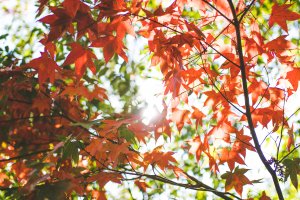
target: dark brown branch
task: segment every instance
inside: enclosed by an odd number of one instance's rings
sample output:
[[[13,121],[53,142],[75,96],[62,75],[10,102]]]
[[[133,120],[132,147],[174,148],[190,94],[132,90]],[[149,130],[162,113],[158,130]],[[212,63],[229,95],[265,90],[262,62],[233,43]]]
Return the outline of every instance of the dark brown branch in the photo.
[[[265,71],[266,70],[268,82],[267,87],[264,91],[264,92],[261,98],[258,103],[255,107],[251,112],[252,113],[258,108],[266,94],[270,86],[269,77],[268,71],[267,70],[265,66],[264,67]]]
[[[297,113],[300,109],[299,107],[295,112],[290,115],[286,120],[287,121]]]
[[[30,102],[22,100],[16,99],[8,98],[8,101],[12,101],[25,104],[31,105],[33,103],[31,102]]]
[[[231,102],[226,95],[222,93],[218,87],[217,87],[215,83],[209,75],[209,74],[205,68],[203,66],[203,69],[207,75],[214,87],[226,101],[238,111],[242,114],[246,114],[245,113]]]
[[[111,169],[106,166],[99,160],[84,149],[83,149],[85,152],[99,163],[107,170],[121,174],[125,174],[137,176],[142,177],[146,177],[154,180],[159,181],[172,185],[183,187],[189,189],[200,191],[204,191],[211,192],[216,195],[226,200],[230,200],[233,199],[227,196],[228,195],[232,196],[238,199],[241,199],[233,194],[226,192],[221,192],[199,181],[195,178],[191,179],[192,176],[189,175],[188,177],[192,180],[196,182],[196,184],[195,185],[189,184],[179,183],[160,176],[142,173],[135,171],[130,171],[126,168],[124,169],[129,171],[122,171],[114,169]]]
[[[282,140],[283,136],[283,132],[285,123],[285,109],[286,97],[285,95],[287,94],[284,94],[283,110],[282,117],[282,122],[279,141],[277,148],[277,154],[276,156],[278,161],[279,157],[279,153]],[[278,165],[276,165],[275,170],[276,171]]]
[[[42,150],[33,152],[26,154],[24,154],[17,156],[6,159],[4,159],[0,160],[0,164],[1,162],[5,162],[21,159],[27,157],[28,157],[42,153],[45,153],[51,151],[50,149],[45,149],[47,150]]]
[[[280,200],[284,199],[279,183],[277,178],[276,173],[269,164],[262,151],[255,130],[252,118],[250,107],[249,95],[247,83],[247,78],[244,59],[243,52],[241,35],[240,30],[240,24],[238,18],[236,14],[235,8],[233,3],[232,0],[228,0],[229,5],[234,18],[234,24],[236,33],[237,41],[237,46],[240,63],[240,66],[242,78],[242,82],[244,93],[245,104],[246,110],[246,115],[249,127],[250,132],[254,142],[255,147],[260,158],[267,170],[270,174],[272,176],[273,182],[277,192],[277,194]]]
[[[256,0],[254,0],[240,13],[242,13],[238,21],[239,23],[239,25],[242,21],[244,17],[248,12],[254,4]]]
[[[61,115],[46,115],[44,116],[37,116],[27,117],[15,118],[4,120],[0,120],[0,123],[6,123],[18,121],[24,120],[35,119],[47,118],[51,118],[62,117]]]

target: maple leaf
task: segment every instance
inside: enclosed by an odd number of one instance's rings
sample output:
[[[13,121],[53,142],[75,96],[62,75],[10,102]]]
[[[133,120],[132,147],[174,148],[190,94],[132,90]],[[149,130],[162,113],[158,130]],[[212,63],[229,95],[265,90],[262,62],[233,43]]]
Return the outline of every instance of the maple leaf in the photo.
[[[234,187],[234,188],[240,196],[242,196],[243,186],[247,184],[251,184],[252,185],[251,181],[244,175],[248,170],[249,169],[244,169],[236,167],[234,171],[235,172],[227,172],[221,176],[222,179],[226,179],[225,188],[226,193],[228,191]]]
[[[189,153],[197,155],[196,156],[197,161],[199,161],[202,153],[202,152],[207,150],[208,148],[208,138],[206,134],[204,140],[202,143],[200,136],[196,136],[193,140],[188,141],[188,143],[190,146]]]
[[[102,101],[108,98],[106,94],[106,90],[103,88],[97,86],[91,91],[86,87],[82,85],[77,85],[79,86],[67,86],[59,96],[61,96],[68,95],[73,97],[76,96],[81,96],[86,98],[90,101],[94,99],[98,99],[98,100]]]
[[[141,191],[146,192],[146,189],[150,187],[149,186],[144,180],[138,180],[134,181],[134,185],[135,183]]]
[[[231,18],[232,14],[230,10],[230,8],[228,2],[225,0],[212,0],[212,1],[216,6],[217,10],[218,9],[228,17]]]
[[[202,124],[202,120],[205,116],[205,114],[204,114],[197,108],[193,106],[191,107],[195,110],[194,111],[192,114],[191,118],[196,119],[196,129],[198,129],[198,125],[201,124]]]
[[[127,63],[128,61],[128,59],[123,49],[125,48],[122,41],[123,40],[118,37],[110,36],[104,36],[106,37],[101,37],[96,40],[92,42],[91,46],[94,47],[103,47],[103,54],[106,62],[107,62],[113,57],[114,53],[116,53],[122,57]]]
[[[43,11],[45,7],[49,0],[38,0],[39,4],[38,13],[37,15],[40,15]]]
[[[116,53],[120,56],[128,63],[128,59],[124,51],[125,47],[122,41],[126,34],[126,33],[131,35],[135,37],[135,32],[129,21],[125,18],[121,16],[122,17],[118,17],[114,18],[111,23],[98,23],[97,27],[98,31],[98,35],[102,35],[99,37],[92,42],[91,46],[94,47],[102,47],[103,49],[103,54],[106,62],[107,62],[113,57],[114,53]]]
[[[122,159],[122,156],[132,153],[130,152],[128,146],[129,148],[130,143],[124,142],[126,143],[119,144],[107,143],[105,146],[105,152],[108,152],[109,150],[109,156],[108,154],[107,159],[112,163],[113,163],[112,167],[116,167]]]
[[[172,97],[175,98],[179,95],[179,93],[182,82],[181,78],[178,72],[176,72],[170,71],[165,77],[165,89],[164,94],[172,93]]]
[[[49,9],[55,14],[46,16],[39,20],[39,21],[43,23],[50,24],[51,29],[48,35],[48,39],[47,42],[50,42],[55,40],[62,36],[66,31],[68,31],[72,33],[74,32],[74,29],[72,23],[73,17],[69,15],[67,11],[65,9],[52,7]]]
[[[275,3],[272,8],[272,12],[269,21],[269,26],[272,27],[276,22],[284,31],[288,32],[287,22],[285,21],[291,21],[295,20],[300,19],[300,14],[293,12],[287,9],[293,4],[286,4],[280,5],[276,3]]]
[[[71,52],[70,52],[62,66],[69,65],[75,62],[75,72],[79,79],[80,78],[81,78],[85,72],[87,67],[88,68],[95,74],[96,73],[96,69],[93,59],[97,59],[97,58],[93,52],[91,50],[83,48],[80,44],[76,43],[71,43],[70,45],[72,48]]]
[[[205,72],[204,71],[201,67],[199,70],[194,69],[196,68],[190,68],[192,69],[185,70],[180,72],[180,77],[181,75],[183,79],[187,81],[187,85],[188,85],[195,82],[197,80],[198,80],[202,83],[203,83],[205,82],[201,79],[201,75]],[[153,66],[155,66],[154,64]]]
[[[191,115],[190,111],[186,110],[180,110],[176,108],[172,110],[172,115],[171,119],[176,125],[179,132],[181,131],[185,123],[191,123],[190,118],[190,113]]]
[[[285,174],[285,182],[289,176],[294,187],[298,190],[298,180],[297,175],[299,175],[300,173],[300,158],[296,158],[292,159],[286,159],[281,163],[286,167]]]
[[[223,148],[219,150],[218,151],[220,162],[221,163],[227,162],[228,166],[229,166],[230,170],[233,170],[235,165],[235,163],[244,164],[246,163],[244,161],[237,150],[233,148],[230,150],[226,148]]]
[[[48,51],[51,57],[54,58],[56,51],[56,47],[54,43],[52,42],[47,42],[48,40],[48,36],[46,35],[44,39],[40,40],[40,43],[44,45],[44,50],[45,52]]]
[[[92,190],[92,199],[103,200],[107,200],[105,193],[105,191],[101,190]]]
[[[60,72],[61,70],[61,69],[54,60],[51,59],[46,52],[42,52],[40,57],[32,60],[27,64],[25,65],[31,67],[37,70],[38,72],[39,85],[42,86],[42,84],[46,82],[49,78],[49,82],[52,83],[53,83],[55,79],[55,73],[56,71]]]
[[[93,156],[98,156],[96,155],[103,151],[102,148],[103,150],[103,140],[97,139],[93,139],[89,145],[85,148],[87,152],[88,152]]]
[[[262,196],[258,199],[261,200],[271,200],[271,198],[266,195],[265,191],[263,191]]]
[[[123,177],[121,174],[112,172],[101,172],[88,178],[87,179],[88,182],[92,182],[97,181],[99,183],[99,187],[102,188],[110,181],[116,183],[121,184],[121,179],[122,181]]]
[[[40,93],[39,93],[35,99],[34,99],[32,103],[32,107],[33,109],[37,109],[38,111],[38,113],[42,113],[46,114],[50,113],[51,105],[51,100],[50,98],[45,96]]]
[[[149,137],[150,135],[150,134],[148,130],[147,131],[148,127],[141,123],[135,123],[137,124],[133,124],[129,125],[128,130],[132,131],[136,137],[139,142],[141,141],[145,143],[143,144],[146,144],[145,138]]]
[[[270,41],[263,46],[268,50],[276,53],[280,53],[286,50],[290,50],[298,48],[291,42],[286,39],[287,35],[282,35],[278,37],[271,41]]]
[[[246,152],[245,150],[247,149],[251,151],[256,151],[254,147],[250,142],[252,139],[250,136],[245,135],[241,133],[237,133],[236,136],[236,140],[233,146],[233,147],[237,148],[238,151],[245,157]]]
[[[293,87],[293,90],[296,91],[298,89],[299,85],[300,69],[300,68],[293,68],[292,70],[288,72],[286,77],[289,82],[290,82]]]
[[[158,146],[153,150],[144,154],[144,164],[143,162],[144,171],[147,169],[149,164],[153,165],[157,165],[161,170],[165,171],[166,168],[173,166],[171,163],[177,163],[176,159],[173,156],[174,152],[161,152],[162,146]]]

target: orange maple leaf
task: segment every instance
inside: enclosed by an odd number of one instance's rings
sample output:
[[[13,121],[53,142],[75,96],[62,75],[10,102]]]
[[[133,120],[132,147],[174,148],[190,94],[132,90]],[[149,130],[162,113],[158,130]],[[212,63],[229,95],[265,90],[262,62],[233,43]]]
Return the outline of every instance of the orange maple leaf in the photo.
[[[141,191],[146,192],[146,189],[150,187],[149,186],[144,180],[138,180],[134,181],[134,185],[135,183]]]
[[[181,131],[185,123],[187,123],[191,124],[190,117],[191,114],[190,111],[186,110],[180,110],[176,108],[175,107],[172,111],[172,114],[171,119],[176,125],[179,132]]]
[[[175,158],[173,156],[174,152],[161,152],[162,146],[157,146],[153,151],[145,153],[144,156],[144,161],[143,165],[145,171],[148,168],[149,164],[153,165],[157,165],[160,169],[164,171],[166,168],[171,167],[171,169],[173,165],[170,163],[175,163],[177,162]]]
[[[299,84],[300,71],[300,68],[292,68],[294,69],[288,72],[286,77],[293,87],[293,88],[295,92],[298,88]]]
[[[193,139],[189,141],[188,142],[189,146],[190,145],[189,153],[197,155],[196,156],[197,161],[199,161],[201,156],[202,152],[207,150],[208,148],[208,139],[207,135],[205,135],[203,143],[201,140],[200,136],[197,136]]]
[[[285,21],[291,21],[295,20],[300,19],[300,14],[293,12],[287,9],[293,4],[287,4],[279,5],[276,3],[275,3],[272,8],[272,12],[269,21],[269,26],[272,27],[276,22],[284,31],[288,32],[287,22]]]
[[[131,124],[128,128],[128,130],[132,131],[136,137],[139,142],[141,142],[142,141],[145,145],[146,143],[145,137],[146,138],[150,136],[149,130],[148,132],[147,127],[148,126],[146,126],[142,123],[134,123],[136,124]]]
[[[239,169],[238,167],[233,171],[235,172],[227,172],[221,176],[222,179],[226,179],[225,188],[226,193],[228,191],[234,187],[234,188],[240,196],[242,195],[243,187],[244,185],[248,184],[252,184],[250,180],[244,175],[248,170],[249,169]]]
[[[271,200],[271,198],[270,197],[266,195],[265,191],[263,191],[262,196],[258,199],[261,200]]]
[[[99,183],[99,187],[103,188],[107,183],[111,181],[112,182],[116,183],[121,184],[121,179],[122,181],[123,177],[121,174],[112,172],[101,172],[99,173],[88,178],[87,177],[87,182],[92,182],[97,181]]]

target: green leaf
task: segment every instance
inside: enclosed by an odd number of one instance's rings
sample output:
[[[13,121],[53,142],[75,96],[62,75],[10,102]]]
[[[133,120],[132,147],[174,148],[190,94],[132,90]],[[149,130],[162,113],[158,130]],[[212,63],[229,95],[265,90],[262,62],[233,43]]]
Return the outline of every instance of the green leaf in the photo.
[[[65,195],[65,191],[69,189],[71,187],[71,183],[69,181],[65,180],[64,181],[60,181],[56,183],[51,184],[47,184],[43,185],[37,187],[33,195],[33,198],[36,199],[47,199],[51,200],[60,199],[64,199]]]
[[[253,183],[262,183],[263,181],[263,179],[256,179],[251,181]]]
[[[65,159],[70,158],[76,163],[78,163],[79,157],[79,149],[82,149],[83,148],[83,144],[79,141],[67,141],[64,146],[63,150],[63,154],[62,158]]]
[[[286,167],[285,174],[285,182],[289,176],[290,178],[292,183],[296,189],[297,191],[298,189],[298,183],[297,174],[300,174],[300,158],[294,158],[293,160],[291,159],[286,159],[283,161],[283,165]]]
[[[80,126],[86,128],[84,129],[89,129],[94,125],[99,123],[100,122],[102,121],[100,120],[93,120],[95,121],[80,122],[73,123],[70,125],[75,126]]]
[[[133,143],[135,143],[135,136],[133,132],[129,131],[126,127],[122,126],[119,128],[119,137],[125,138],[128,142]]]
[[[9,35],[7,34],[2,34],[4,35],[0,35],[0,40],[5,39],[7,39],[5,38]]]

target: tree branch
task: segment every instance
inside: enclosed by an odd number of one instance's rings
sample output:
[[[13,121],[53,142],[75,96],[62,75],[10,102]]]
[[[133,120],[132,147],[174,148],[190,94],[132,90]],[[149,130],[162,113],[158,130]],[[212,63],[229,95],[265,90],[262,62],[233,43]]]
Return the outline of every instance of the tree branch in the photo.
[[[280,163],[285,159],[296,150],[300,147],[300,144],[297,145],[288,153],[279,160],[278,163]]]
[[[106,166],[99,160],[84,149],[83,149],[86,153],[94,159],[107,170],[118,173],[122,174],[135,175],[133,176],[145,177],[158,181],[172,185],[177,186],[183,187],[189,189],[200,191],[204,191],[211,192],[216,195],[226,200],[231,200],[233,199],[227,196],[229,195],[236,198],[240,200],[241,198],[238,197],[228,192],[221,192],[207,185],[193,177],[189,175],[184,172],[188,177],[196,183],[195,185],[190,184],[180,183],[176,182],[160,176],[158,175],[154,175],[143,173],[142,173],[135,171],[130,171],[127,169],[128,171],[122,171],[115,169],[111,169]]]
[[[277,192],[277,194],[280,200],[284,199],[279,183],[277,178],[276,173],[268,163],[268,162],[263,153],[257,137],[252,119],[252,117],[250,107],[249,95],[247,83],[247,78],[244,60],[243,52],[241,35],[240,30],[240,24],[238,18],[236,14],[235,8],[233,3],[232,0],[228,0],[229,5],[234,18],[234,24],[236,33],[237,41],[237,46],[240,63],[240,66],[242,78],[242,84],[243,86],[246,111],[246,115],[251,135],[254,142],[255,147],[260,158],[260,159],[270,174],[273,180],[273,182]]]
[[[24,154],[17,156],[6,159],[2,159],[1,158],[0,163],[2,162],[6,162],[20,159],[27,157],[28,157],[42,153],[45,153],[51,151],[50,149],[45,149],[47,150],[42,150],[33,152],[26,154]]]
[[[242,21],[244,17],[248,12],[254,4],[256,0],[254,0],[240,13],[242,13],[238,21],[239,23],[239,25]]]

